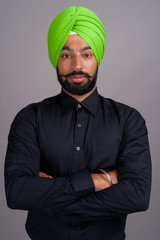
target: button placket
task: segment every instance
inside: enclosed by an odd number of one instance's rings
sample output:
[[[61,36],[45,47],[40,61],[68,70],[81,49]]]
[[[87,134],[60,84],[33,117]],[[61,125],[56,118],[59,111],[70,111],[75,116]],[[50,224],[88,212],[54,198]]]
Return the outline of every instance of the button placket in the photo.
[[[81,114],[81,110],[80,110],[82,106],[81,106],[80,102],[77,106],[78,107],[77,116],[77,125],[78,129],[77,128],[75,135],[76,135],[76,139],[77,143],[79,143],[80,138],[79,140],[80,134],[79,136],[80,132],[79,133],[80,130],[77,130],[80,129],[81,127],[81,123],[79,122],[79,118]],[[81,149],[82,148],[78,145],[76,146],[76,150],[78,153]]]
[[[81,160],[83,152],[84,134],[84,129],[82,128],[85,115],[84,112],[83,106],[79,103],[76,106],[76,121],[75,126],[74,143],[73,160],[72,168],[75,169],[79,168],[79,167],[81,164]]]
[[[77,127],[80,128],[82,127],[82,125],[79,120],[80,115],[79,117],[80,112],[79,111],[81,108],[82,107],[80,103],[76,106],[78,107],[77,118]]]

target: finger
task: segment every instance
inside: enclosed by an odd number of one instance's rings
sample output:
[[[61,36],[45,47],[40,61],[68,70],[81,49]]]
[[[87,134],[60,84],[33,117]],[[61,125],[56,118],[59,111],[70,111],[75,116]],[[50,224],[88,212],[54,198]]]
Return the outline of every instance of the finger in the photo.
[[[52,178],[53,177],[43,172],[39,172],[39,176],[42,177],[48,178]]]

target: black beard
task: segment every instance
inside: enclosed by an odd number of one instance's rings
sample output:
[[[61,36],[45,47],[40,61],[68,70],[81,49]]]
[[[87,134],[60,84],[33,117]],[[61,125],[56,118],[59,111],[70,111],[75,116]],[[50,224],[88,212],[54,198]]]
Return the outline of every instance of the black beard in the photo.
[[[95,86],[97,80],[98,70],[98,65],[95,74],[92,76],[91,76],[87,73],[85,73],[81,71],[75,71],[66,75],[60,75],[60,74],[57,67],[57,76],[58,80],[62,87],[63,88],[68,92],[75,95],[83,95],[91,91]],[[68,82],[68,77],[72,75],[82,75],[86,77],[87,79],[87,83],[84,85],[81,84],[83,83],[72,83]],[[65,77],[65,80],[62,79],[62,77]]]

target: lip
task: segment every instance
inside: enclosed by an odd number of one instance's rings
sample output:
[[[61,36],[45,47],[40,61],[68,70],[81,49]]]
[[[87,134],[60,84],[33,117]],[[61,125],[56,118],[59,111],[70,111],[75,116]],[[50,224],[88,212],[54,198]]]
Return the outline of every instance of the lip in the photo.
[[[71,81],[75,83],[79,83],[84,81],[83,80],[85,79],[85,76],[83,75],[73,75],[75,76],[70,76]]]

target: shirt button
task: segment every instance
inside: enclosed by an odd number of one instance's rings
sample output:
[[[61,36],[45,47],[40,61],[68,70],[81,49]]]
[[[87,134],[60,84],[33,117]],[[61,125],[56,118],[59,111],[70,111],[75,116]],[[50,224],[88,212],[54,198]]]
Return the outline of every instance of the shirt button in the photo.
[[[76,148],[77,151],[80,151],[80,147],[78,145]]]
[[[81,108],[81,104],[78,104],[78,108]]]
[[[78,128],[81,128],[82,125],[79,123],[78,124]]]

